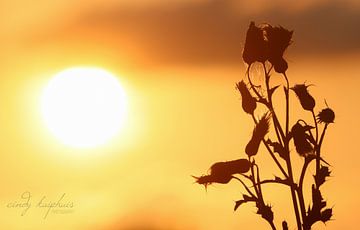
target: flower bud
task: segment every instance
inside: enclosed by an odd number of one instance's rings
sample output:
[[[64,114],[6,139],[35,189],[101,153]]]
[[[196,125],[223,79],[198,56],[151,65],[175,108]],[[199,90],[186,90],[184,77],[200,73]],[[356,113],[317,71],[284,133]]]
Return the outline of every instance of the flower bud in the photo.
[[[243,80],[242,82],[237,83],[236,86],[240,93],[242,98],[242,107],[245,112],[252,115],[257,106],[256,101],[256,99],[252,96]]]

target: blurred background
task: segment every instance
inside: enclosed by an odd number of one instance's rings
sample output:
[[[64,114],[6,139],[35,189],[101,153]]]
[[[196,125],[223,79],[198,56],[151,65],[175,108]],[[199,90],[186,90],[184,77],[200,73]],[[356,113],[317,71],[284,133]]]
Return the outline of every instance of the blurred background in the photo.
[[[317,112],[326,107],[325,101],[336,113],[335,124],[330,126],[324,144],[323,155],[332,166],[333,176],[324,187],[324,197],[334,209],[334,219],[325,226],[321,223],[316,224],[315,229],[357,229],[360,181],[357,177],[360,173],[357,141],[360,125],[359,119],[360,49],[360,2],[355,0],[311,0],[300,1],[272,0],[243,1],[227,0],[137,0],[86,0],[39,1],[3,0],[0,4],[0,183],[0,228],[9,230],[40,229],[95,230],[170,230],[269,229],[268,224],[255,214],[256,210],[251,203],[233,212],[234,201],[242,198],[242,187],[234,181],[227,185],[212,185],[206,190],[195,183],[191,175],[204,175],[212,163],[245,157],[244,149],[251,135],[253,126],[252,119],[242,112],[240,96],[234,84],[244,78],[246,68],[241,56],[249,21],[279,25],[294,31],[293,42],[285,54],[289,65],[288,73],[290,84],[301,83],[314,84],[309,90],[317,100]],[[74,66],[94,66],[106,69],[117,75],[128,97],[128,120],[122,131],[106,145],[90,149],[77,149],[64,146],[50,134],[41,117],[39,103],[42,91],[53,75],[62,70]],[[275,211],[275,222],[279,227],[283,219],[289,220],[289,229],[296,229],[288,189],[267,187],[265,198]],[[47,209],[34,207],[45,195],[46,201],[57,201],[65,193],[63,201],[73,203],[69,213],[51,213],[44,219]],[[258,159],[263,165],[262,175],[265,179],[281,174],[262,148]],[[311,115],[302,112],[296,97],[292,95],[292,122],[302,116],[311,122]],[[25,192],[31,195],[31,208],[21,217],[24,207],[11,208],[8,203],[21,202]],[[281,114],[282,96],[279,89],[276,102]],[[300,166],[301,160],[293,150],[293,158]],[[281,82],[281,76],[274,74],[274,82]],[[257,83],[262,79],[259,74],[254,78]],[[312,167],[308,176],[311,180]]]

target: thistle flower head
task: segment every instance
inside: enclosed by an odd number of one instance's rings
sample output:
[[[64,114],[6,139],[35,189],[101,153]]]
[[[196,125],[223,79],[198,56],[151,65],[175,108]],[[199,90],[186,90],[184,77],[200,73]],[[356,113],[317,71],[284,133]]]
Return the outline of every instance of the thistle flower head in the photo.
[[[310,111],[314,111],[313,110],[315,106],[315,100],[309,93],[307,89],[310,86],[308,85],[302,84],[298,84],[291,88],[295,93],[300,101],[301,104],[304,110]]]
[[[290,31],[280,26],[281,27],[274,27],[270,25],[268,25],[264,27],[265,34],[268,44],[268,50],[269,62],[274,65],[274,68],[276,72],[281,73],[285,73],[288,67],[287,63],[283,57],[284,52],[291,43],[291,39],[294,31]]]
[[[210,168],[210,174],[198,177],[192,176],[196,179],[196,183],[204,185],[206,187],[211,184],[214,183],[226,184],[229,183],[232,178],[234,174],[246,173],[250,170],[251,164],[247,159],[238,159],[238,160],[219,162],[214,163]]]
[[[295,148],[296,146],[296,151],[302,156],[306,156],[312,153],[313,151],[313,147],[309,141],[308,137],[306,133],[307,129],[307,127],[302,125],[298,122],[292,127],[291,132],[294,142]]]
[[[317,114],[317,119],[318,123],[323,123],[328,124],[333,123],[335,118],[335,114],[333,110],[329,108],[326,108],[319,112],[318,116]]]
[[[210,168],[211,174],[232,174],[230,175],[236,174],[245,173],[249,171],[251,164],[247,159],[239,159],[237,160],[221,162],[214,163]]]
[[[256,99],[252,96],[243,80],[241,81],[240,82],[236,84],[236,87],[239,91],[241,95],[242,99],[242,107],[245,112],[249,114],[253,114],[257,106],[256,101]]]
[[[290,31],[280,26],[278,27],[274,27],[270,25],[268,25],[264,27],[265,35],[269,45],[269,55],[270,59],[282,57],[285,51],[292,41],[291,41],[293,33],[293,31]]]
[[[270,119],[270,115],[267,113],[265,113],[258,123],[256,125],[253,131],[253,134],[251,139],[248,143],[245,149],[246,154],[249,156],[253,156],[257,154],[259,146],[261,142],[269,131],[270,123],[269,125]]]
[[[251,22],[247,31],[245,44],[243,52],[243,60],[249,65],[257,61],[260,62],[264,62],[268,59],[267,54],[267,43],[264,36],[264,32],[261,28],[256,26],[254,22]]]

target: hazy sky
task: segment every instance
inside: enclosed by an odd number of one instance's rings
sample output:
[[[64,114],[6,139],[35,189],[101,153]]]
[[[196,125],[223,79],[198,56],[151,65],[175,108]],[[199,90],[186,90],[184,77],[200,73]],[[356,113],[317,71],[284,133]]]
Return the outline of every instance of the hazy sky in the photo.
[[[238,184],[210,186],[207,192],[201,187],[195,184],[191,175],[202,175],[213,162],[244,157],[244,148],[253,129],[251,119],[242,112],[240,98],[234,84],[244,78],[245,68],[241,55],[246,31],[250,21],[267,22],[294,30],[293,43],[285,55],[289,63],[288,73],[291,84],[307,82],[316,85],[309,89],[318,100],[317,111],[325,107],[325,100],[336,111],[336,123],[329,128],[328,137],[325,141],[323,153],[334,167],[334,175],[325,187],[325,195],[330,205],[334,205],[335,221],[329,223],[327,229],[357,229],[360,183],[358,179],[360,158],[356,144],[360,123],[358,117],[360,110],[356,104],[360,97],[358,91],[360,67],[358,63],[360,59],[360,3],[355,0],[281,1],[237,1],[180,0],[172,1],[157,0],[119,1],[40,0],[35,2],[14,0],[0,2],[0,106],[0,183],[0,203],[1,229],[18,230],[28,229],[111,230],[183,230],[253,229],[253,223],[259,223],[258,229],[268,229],[267,224],[254,214],[255,210],[250,204],[233,213],[233,201],[242,197]],[[129,102],[129,119],[123,131],[106,146],[88,150],[75,149],[64,146],[55,139],[44,125],[39,109],[39,102],[43,88],[55,73],[66,68],[80,65],[103,67],[117,75],[126,92]],[[75,203],[75,212],[68,214],[51,215],[43,221],[43,210],[33,209],[25,216],[20,216],[20,211],[5,207],[10,201],[19,200],[21,193],[30,191],[35,202],[45,195],[53,201],[66,192],[66,198]],[[292,218],[290,206],[284,198],[289,194],[287,190],[276,192],[271,188],[266,199],[273,205],[276,212],[276,224],[280,225],[282,218]],[[275,173],[266,154],[259,156],[259,162],[265,163],[264,176],[272,177]],[[301,114],[297,100],[293,94],[293,121]],[[294,229],[295,223],[290,219],[290,229]],[[321,223],[315,229],[326,229]]]
[[[50,44],[65,43],[70,46],[77,41],[85,41],[90,46],[107,49],[117,49],[119,53],[126,53],[127,58],[142,64],[202,64],[229,64],[238,63],[242,48],[242,43],[249,21],[253,20],[259,23],[268,22],[276,25],[281,24],[287,28],[295,30],[293,52],[296,56],[304,54],[315,55],[327,53],[358,53],[360,48],[359,41],[360,33],[357,28],[360,22],[360,5],[355,1],[303,1],[296,3],[285,1],[261,1],[252,3],[237,1],[175,1],[171,3],[166,1],[154,0],[152,1],[137,1],[133,3],[126,1],[109,1],[105,4],[99,1],[48,1],[34,5],[20,1],[6,1],[2,8],[0,30],[4,40],[5,50],[16,46],[35,47],[39,48]]]

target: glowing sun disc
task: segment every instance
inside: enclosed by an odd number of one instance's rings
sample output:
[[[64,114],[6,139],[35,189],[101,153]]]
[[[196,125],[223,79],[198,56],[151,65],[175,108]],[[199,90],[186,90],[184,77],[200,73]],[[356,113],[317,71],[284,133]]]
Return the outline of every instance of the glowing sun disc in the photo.
[[[96,68],[71,68],[60,72],[53,77],[49,82],[42,95],[41,108],[43,117],[46,124],[50,130],[60,141],[69,146],[78,147],[94,147],[105,143],[117,134],[124,122],[126,113],[126,98],[125,93],[116,77],[110,73],[102,69]]]

